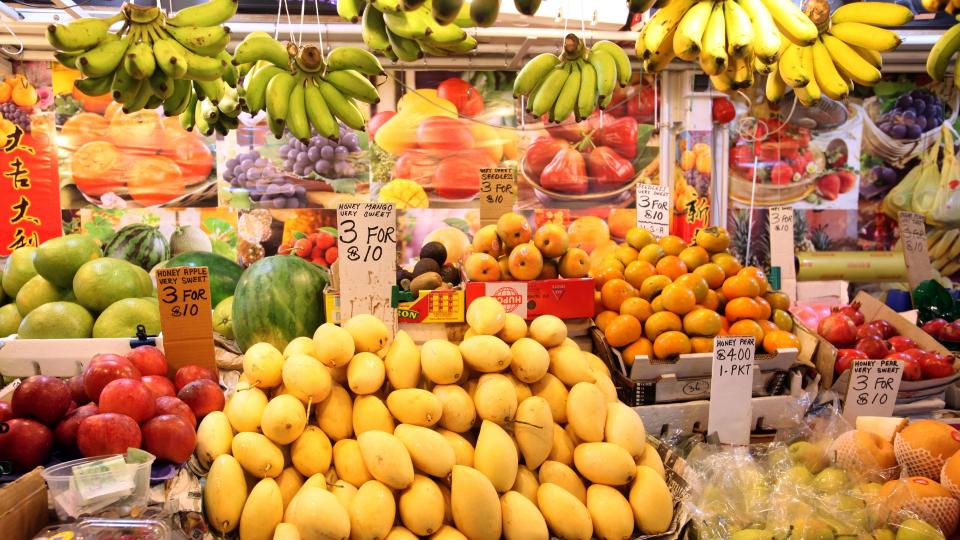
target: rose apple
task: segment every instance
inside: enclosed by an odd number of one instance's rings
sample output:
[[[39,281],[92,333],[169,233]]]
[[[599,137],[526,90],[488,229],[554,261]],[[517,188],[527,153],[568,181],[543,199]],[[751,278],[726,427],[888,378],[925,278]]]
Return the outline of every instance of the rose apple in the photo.
[[[917,348],[917,346],[913,340],[904,336],[892,336],[887,340],[891,348],[896,352],[903,352],[909,349]]]
[[[155,397],[149,388],[139,380],[127,379],[117,379],[109,383],[103,388],[98,405],[101,412],[123,414],[130,417],[138,423],[142,423],[154,416],[155,412]]]
[[[940,318],[936,318],[928,321],[923,324],[921,328],[927,333],[936,339],[940,339],[940,334],[943,328],[948,324],[947,320]]]
[[[193,427],[180,416],[170,414],[157,416],[151,419],[143,425],[142,432],[144,449],[158,457],[179,464],[186,462],[190,457],[196,445],[196,433]]]
[[[187,420],[190,425],[195,427],[197,423],[196,417],[188,405],[178,398],[166,396],[156,398],[155,405],[155,416],[166,415],[177,415]]]
[[[484,101],[482,96],[478,90],[471,84],[464,80],[456,77],[452,77],[442,82],[437,88],[438,96],[452,102],[462,116],[471,117],[478,115],[484,112]]]
[[[166,376],[168,368],[166,357],[158,348],[148,345],[133,348],[125,357],[141,372],[141,375],[151,375]]]
[[[68,410],[71,400],[70,390],[66,383],[57,378],[41,375],[35,375],[25,380],[14,392],[12,399],[13,414],[18,417],[28,417],[33,418],[47,425],[55,425],[64,415]]]
[[[444,116],[431,116],[422,121],[417,128],[416,141],[419,147],[426,150],[455,151],[470,149],[474,146],[474,138],[469,128],[461,120]]]
[[[918,362],[911,356],[901,352],[894,352],[887,355],[885,359],[894,360],[904,362],[903,380],[910,381],[914,381],[921,380],[922,376],[922,370],[919,362]]]
[[[953,376],[955,372],[952,363],[948,360],[943,358],[938,355],[925,352],[919,359],[923,379],[933,379]],[[908,351],[903,354],[908,354]]]
[[[395,111],[381,111],[374,115],[367,123],[366,127],[370,140],[373,140],[378,129],[397,114]]]
[[[81,421],[87,417],[99,414],[98,406],[92,403],[88,403],[67,414],[56,427],[54,431],[54,437],[59,449],[74,453],[78,452],[77,445],[77,432]]]
[[[202,420],[203,417],[210,412],[222,410],[224,405],[224,398],[222,390],[218,384],[206,379],[198,379],[184,386],[178,393],[177,397],[189,406],[198,420]]]
[[[857,349],[838,349],[837,358],[834,368],[835,375],[838,375],[851,368],[854,361],[858,359],[869,359],[868,355],[862,351]]]
[[[86,394],[92,401],[97,402],[104,387],[109,383],[118,379],[130,379],[139,380],[141,375],[138,369],[125,358],[114,355],[109,355],[116,357],[92,361],[85,370],[83,376]]]
[[[87,395],[84,386],[83,376],[81,373],[70,378],[66,382],[71,394],[71,399],[78,405],[83,405],[90,402],[90,399]]]
[[[195,365],[187,365],[177,370],[174,379],[175,386],[178,391],[191,382],[200,379],[208,379],[219,384],[219,380],[215,374],[208,369]]]
[[[166,377],[155,375],[142,376],[141,381],[151,392],[155,398],[162,396],[176,396],[176,390],[172,382]]]
[[[53,445],[53,434],[48,427],[34,420],[23,418],[15,418],[7,422],[9,429],[6,433],[0,433],[0,460],[10,461],[15,471],[20,472],[27,471],[45,463],[48,459]]]
[[[4,401],[0,401],[0,422],[5,422],[13,418],[14,418],[12,406],[9,402]]]
[[[128,448],[140,448],[141,442],[141,431],[136,421],[126,415],[113,413],[101,413],[86,418],[81,421],[77,432],[77,442],[79,450],[84,457],[89,457],[116,454],[125,454]]]
[[[855,343],[855,348],[866,354],[869,359],[881,359],[885,357],[891,352],[883,340],[875,337],[867,337],[859,340]]]

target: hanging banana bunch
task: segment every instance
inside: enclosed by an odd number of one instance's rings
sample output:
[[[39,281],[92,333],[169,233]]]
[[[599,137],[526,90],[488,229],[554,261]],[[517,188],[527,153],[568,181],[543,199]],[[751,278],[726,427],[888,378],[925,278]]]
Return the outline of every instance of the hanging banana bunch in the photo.
[[[944,79],[951,60],[960,48],[960,22],[949,28],[935,43],[927,57],[926,70],[930,77],[937,81]],[[960,0],[922,0],[923,7],[930,12],[943,11],[952,15],[957,15],[960,10]],[[954,85],[960,89],[960,77],[957,76],[957,72],[960,67],[960,56],[957,56],[957,65],[954,71]]]
[[[116,16],[104,19],[84,18],[65,24],[51,24],[46,31],[47,40],[57,49],[56,58],[62,65],[79,70],[86,77],[74,83],[85,94],[95,96],[110,94],[115,101],[122,103],[124,112],[133,112],[145,108],[152,109],[161,106],[172,111],[187,106],[183,100],[190,82],[210,84],[221,79],[236,80],[237,75],[225,50],[230,41],[230,30],[222,25],[236,13],[238,0],[211,0],[205,3],[185,8],[170,18],[158,7],[140,7],[127,2]],[[110,32],[110,25],[121,21],[123,25],[117,33]]]
[[[629,59],[621,47],[609,41],[597,41],[590,49],[586,48],[581,40],[574,34],[568,34],[564,41],[563,52],[559,55],[544,53],[533,58],[521,69],[515,80],[513,93],[515,97],[526,96],[526,111],[540,117],[546,113],[551,122],[562,122],[573,113],[578,122],[590,116],[598,107],[604,109],[611,103],[615,87],[629,84],[632,72]]]
[[[239,96],[244,109],[253,114],[265,109],[270,130],[279,139],[286,127],[295,138],[302,140],[309,139],[312,127],[322,136],[336,140],[340,132],[337,119],[354,130],[364,130],[364,116],[353,100],[371,104],[379,102],[379,96],[375,86],[366,77],[385,74],[381,64],[369,51],[355,47],[339,47],[334,49],[323,59],[319,48],[311,45],[300,47],[290,42],[284,45],[264,32],[255,32],[247,36],[236,48],[232,62],[246,70]]]

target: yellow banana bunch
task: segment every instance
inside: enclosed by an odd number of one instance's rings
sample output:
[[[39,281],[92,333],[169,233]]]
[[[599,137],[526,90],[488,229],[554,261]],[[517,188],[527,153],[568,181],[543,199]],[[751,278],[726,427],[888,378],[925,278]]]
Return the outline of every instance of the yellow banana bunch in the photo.
[[[901,39],[896,33],[886,28],[904,25],[913,19],[913,12],[907,7],[893,3],[864,1],[846,4],[837,9],[831,16],[831,24],[829,30],[818,38],[823,47],[816,46],[817,59],[815,64],[820,70],[817,75],[823,75],[824,81],[818,81],[829,97],[846,95],[840,89],[840,84],[828,65],[819,63],[829,57],[841,78],[850,86],[850,81],[866,86],[871,86],[880,80],[881,74],[879,69],[882,65],[880,52],[892,50],[899,46]],[[822,54],[825,49],[828,55]]]
[[[370,50],[380,52],[395,61],[411,62],[426,56],[447,56],[468,53],[477,47],[477,40],[462,29],[466,27],[488,26],[494,22],[498,13],[499,0],[482,0],[474,2],[388,1],[345,0],[338,3],[338,11],[342,18],[351,22],[361,22],[361,38]]]

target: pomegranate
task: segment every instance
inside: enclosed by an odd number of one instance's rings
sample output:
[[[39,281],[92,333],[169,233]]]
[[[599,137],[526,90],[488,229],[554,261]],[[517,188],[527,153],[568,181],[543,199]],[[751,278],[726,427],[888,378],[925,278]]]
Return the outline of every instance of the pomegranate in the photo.
[[[865,318],[863,314],[860,310],[860,306],[859,302],[854,302],[848,305],[842,306],[837,311],[846,315],[858,326],[864,324]]]
[[[883,340],[876,337],[868,337],[860,339],[856,343],[855,348],[867,355],[867,358],[872,359],[883,359],[891,352]]]
[[[892,324],[887,321],[879,319],[877,320],[871,321],[868,325],[874,326],[880,330],[884,339],[889,339],[889,338],[897,335],[897,331]]]
[[[867,337],[875,337],[883,340],[883,334],[881,330],[877,327],[872,325],[866,324],[858,326],[856,336],[857,340]]]
[[[954,369],[952,364],[938,355],[926,353],[918,360],[921,368],[923,379],[934,379],[938,378],[949,377],[954,374]],[[908,350],[903,354],[909,354]]]
[[[820,320],[816,331],[829,342],[839,348],[844,348],[854,343],[856,339],[856,326],[850,318],[839,312],[835,312]]]
[[[846,370],[851,368],[854,361],[858,359],[869,359],[868,355],[862,351],[857,349],[838,349],[837,358],[834,367],[835,377],[841,374]]]
[[[913,340],[904,336],[895,336],[888,338],[888,343],[893,350],[897,352],[903,352],[910,349],[917,348],[917,346]]]
[[[894,352],[887,355],[885,359],[901,361],[905,364],[902,378],[906,381],[916,381],[922,379],[922,371],[920,363],[918,362],[911,356],[901,352]]]
[[[935,318],[924,323],[921,328],[930,335],[938,340],[940,338],[940,334],[943,328],[948,324],[947,320],[940,318]]]

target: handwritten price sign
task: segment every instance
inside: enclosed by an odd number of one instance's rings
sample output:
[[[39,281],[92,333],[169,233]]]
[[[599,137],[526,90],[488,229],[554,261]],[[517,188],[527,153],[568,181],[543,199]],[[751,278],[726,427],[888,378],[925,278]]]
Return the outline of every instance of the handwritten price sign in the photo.
[[[391,288],[394,281],[397,261],[397,217],[394,205],[386,203],[345,203],[339,205],[337,210],[338,230],[339,274],[345,278],[340,280],[341,318],[345,321],[354,315],[364,313],[377,316],[389,324],[396,319],[396,311],[391,306]]]
[[[164,351],[169,363],[173,369],[189,364],[198,364],[215,370],[211,297],[208,267],[175,267],[158,269],[156,273],[157,279],[157,295],[159,302]]]
[[[845,418],[852,423],[860,416],[892,416],[902,378],[904,363],[894,360],[855,360],[851,370],[851,377],[846,396],[843,412]]]
[[[636,191],[637,226],[649,231],[658,239],[669,234],[670,214],[670,191],[668,186],[645,184],[637,184]]]
[[[722,444],[749,444],[752,419],[752,396],[755,342],[755,338],[751,336],[725,336],[714,338],[714,344],[708,424],[708,433],[716,432]]]
[[[927,279],[935,278],[928,251],[925,226],[925,219],[922,214],[910,212],[899,212],[898,215],[900,235],[904,256],[908,279],[911,289],[915,288],[919,283]]]
[[[483,225],[494,223],[505,213],[512,211],[517,199],[517,176],[514,168],[504,167],[497,168],[486,168],[480,169],[480,220]]]

